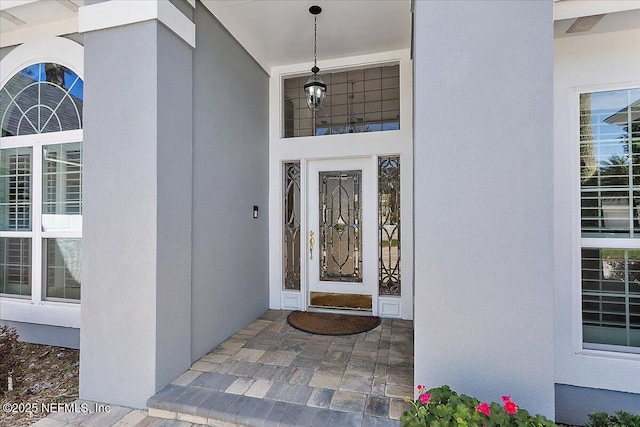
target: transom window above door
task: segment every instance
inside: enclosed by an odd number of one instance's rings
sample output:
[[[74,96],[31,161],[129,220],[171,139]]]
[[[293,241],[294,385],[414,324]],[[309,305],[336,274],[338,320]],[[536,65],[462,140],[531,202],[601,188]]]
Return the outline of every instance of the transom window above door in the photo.
[[[284,138],[396,130],[400,129],[400,88],[399,65],[388,65],[362,69],[357,69],[321,74],[327,88],[324,109],[315,112],[308,109],[303,88],[309,75],[284,79],[284,105],[283,134]]]

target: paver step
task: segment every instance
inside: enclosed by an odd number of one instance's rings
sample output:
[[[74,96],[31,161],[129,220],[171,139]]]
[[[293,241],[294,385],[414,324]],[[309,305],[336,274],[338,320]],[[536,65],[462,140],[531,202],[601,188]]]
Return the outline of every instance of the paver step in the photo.
[[[223,427],[240,426],[271,427],[323,427],[327,426],[338,427],[400,427],[400,422],[396,420],[309,406],[261,398],[251,397],[202,388],[170,384],[153,396],[147,402],[150,416],[168,419],[176,419],[195,424]]]

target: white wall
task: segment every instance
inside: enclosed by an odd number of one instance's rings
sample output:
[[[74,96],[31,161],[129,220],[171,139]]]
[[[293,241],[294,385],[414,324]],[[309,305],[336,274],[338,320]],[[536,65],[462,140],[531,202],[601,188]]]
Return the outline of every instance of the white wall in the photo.
[[[616,32],[556,39],[554,46],[554,110],[555,118],[554,177],[555,199],[554,221],[555,235],[554,245],[556,257],[555,272],[555,379],[557,383],[586,387],[640,393],[640,355],[625,354],[582,349],[581,312],[579,190],[579,92],[640,87],[640,29]]]
[[[454,390],[490,401],[498,401],[506,393],[525,409],[554,418],[553,335],[553,182],[552,1],[419,2],[415,3],[414,79],[415,83],[415,383],[433,387],[448,383]]]

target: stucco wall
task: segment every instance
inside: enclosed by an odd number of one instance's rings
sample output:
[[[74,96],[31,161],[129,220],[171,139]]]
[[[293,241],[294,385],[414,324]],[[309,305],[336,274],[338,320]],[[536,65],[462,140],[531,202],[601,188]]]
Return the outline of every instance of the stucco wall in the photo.
[[[193,86],[193,49],[164,26],[158,24],[158,54],[157,167],[157,282],[156,345],[157,351],[156,390],[170,382],[190,366],[191,328],[191,222],[192,192]]]
[[[153,72],[157,58],[156,44],[157,24],[150,22],[85,34],[84,175],[82,281],[83,285],[81,341],[80,394],[82,398],[130,404],[144,394],[151,395],[155,390],[155,352],[156,208],[156,177],[157,75]]]
[[[43,344],[78,349],[80,344],[80,330],[77,328],[71,328],[54,326],[31,323],[0,320],[0,326],[14,327],[19,335],[19,340],[25,342]]]
[[[192,360],[196,360],[216,345],[264,312],[268,305],[268,76],[210,13],[198,2],[195,12],[196,34],[196,48],[194,52],[194,121],[193,160]],[[253,205],[259,206],[259,219],[252,219]]]
[[[502,394],[510,394],[515,402],[534,413],[554,417],[553,338],[553,172],[552,1],[415,2],[414,104],[415,116],[415,382],[430,387],[448,384],[455,390],[489,401],[499,401]]]
[[[579,160],[578,135],[579,93],[633,87],[640,87],[640,56],[636,40],[640,39],[640,30],[623,31],[557,39],[554,43],[554,66],[555,164],[554,177],[555,199],[555,252],[556,256],[555,273],[555,334],[556,380],[557,384],[589,388],[580,392],[580,397],[590,396],[592,410],[618,410],[613,406],[605,406],[614,399],[601,398],[600,389],[633,393],[640,408],[640,355],[625,354],[582,350],[579,212],[578,196],[579,186]],[[565,404],[570,399],[562,399],[558,405],[559,421],[582,423],[586,420],[586,412],[580,407],[575,410]],[[561,387],[566,391],[569,396],[575,395],[577,389],[569,387]]]
[[[82,278],[83,288],[82,305],[80,397],[143,408],[147,399],[159,388],[188,368],[190,361],[190,264],[191,84],[191,48],[163,26],[154,21],[90,32],[85,35],[84,174],[84,212]]]

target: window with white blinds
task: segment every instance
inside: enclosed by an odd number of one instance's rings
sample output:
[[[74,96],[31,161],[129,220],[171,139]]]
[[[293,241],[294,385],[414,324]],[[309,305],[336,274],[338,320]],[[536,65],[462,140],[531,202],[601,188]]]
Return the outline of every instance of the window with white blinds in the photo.
[[[627,352],[640,352],[640,88],[610,91],[586,93],[580,94],[580,178],[581,234],[582,326],[584,347]]]
[[[16,148],[0,150],[0,231],[27,231],[31,230],[31,186],[32,164],[32,147],[21,147]]]
[[[82,127],[83,81],[75,72],[60,64],[40,62],[26,67],[17,72],[0,90],[0,125],[1,129],[0,170],[0,297],[29,298],[36,304],[43,300],[80,301],[80,245],[82,234]]]

